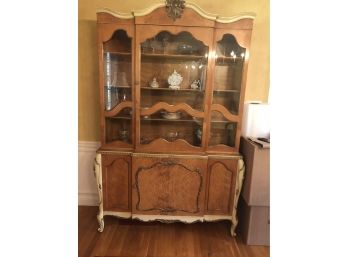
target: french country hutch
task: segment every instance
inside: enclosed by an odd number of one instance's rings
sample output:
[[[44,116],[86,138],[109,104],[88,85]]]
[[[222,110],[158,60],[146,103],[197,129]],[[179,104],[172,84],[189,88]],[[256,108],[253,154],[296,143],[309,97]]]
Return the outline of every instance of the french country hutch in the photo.
[[[231,234],[235,236],[237,204],[244,175],[244,164],[238,151],[241,132],[242,117],[249,56],[249,49],[254,17],[251,13],[232,17],[221,17],[205,12],[193,4],[187,4],[179,17],[175,17],[175,11],[161,3],[144,11],[127,14],[119,13],[105,9],[97,12],[98,34],[100,101],[101,121],[101,146],[97,153],[95,164],[95,172],[100,200],[98,219],[100,233],[104,228],[104,215],[110,215],[147,221],[158,220],[168,222],[180,221],[189,223],[199,221],[231,220]]]

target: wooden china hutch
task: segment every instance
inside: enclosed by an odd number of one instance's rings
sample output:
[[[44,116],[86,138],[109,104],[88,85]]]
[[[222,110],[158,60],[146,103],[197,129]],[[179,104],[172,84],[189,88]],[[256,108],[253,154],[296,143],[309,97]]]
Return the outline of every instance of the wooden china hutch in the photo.
[[[95,171],[100,199],[98,219],[100,226],[98,230],[102,233],[104,226],[104,215],[110,215],[147,221],[158,220],[168,222],[180,221],[184,222],[232,220],[231,234],[235,236],[235,229],[237,224],[236,209],[244,174],[244,164],[238,151],[240,138],[250,42],[254,16],[250,14],[231,17],[221,17],[205,12],[193,4],[186,4],[180,17],[173,17],[173,11],[163,3],[143,11],[123,14],[104,9],[97,12],[98,34],[100,103],[101,117],[101,146],[97,153],[95,164]]]

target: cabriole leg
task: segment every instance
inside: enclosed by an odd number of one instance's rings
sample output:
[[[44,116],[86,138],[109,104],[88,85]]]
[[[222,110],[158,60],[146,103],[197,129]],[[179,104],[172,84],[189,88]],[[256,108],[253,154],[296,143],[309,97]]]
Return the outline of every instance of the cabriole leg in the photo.
[[[234,236],[236,235],[235,230],[237,226],[238,222],[237,213],[237,207],[238,201],[241,191],[243,181],[244,177],[245,170],[244,161],[241,159],[239,159],[238,162],[237,181],[235,192],[234,203],[232,214],[232,218],[231,223],[232,221],[231,228],[231,235]]]
[[[97,218],[99,225],[98,231],[101,232],[104,230],[104,223],[103,204],[103,200],[102,183],[102,179],[101,160],[101,154],[98,153],[95,159],[94,172],[94,176],[95,174],[98,189],[99,199],[99,213],[97,216]]]

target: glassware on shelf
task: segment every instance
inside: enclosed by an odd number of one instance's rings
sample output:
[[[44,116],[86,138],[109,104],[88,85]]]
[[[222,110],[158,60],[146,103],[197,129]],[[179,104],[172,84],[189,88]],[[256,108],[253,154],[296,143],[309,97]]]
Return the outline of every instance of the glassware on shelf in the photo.
[[[111,57],[110,52],[106,52],[105,55],[105,85],[106,89],[105,96],[105,109],[107,110],[111,110],[112,106],[112,93],[111,86],[112,88],[111,73]]]
[[[127,101],[127,97],[126,90],[122,90],[121,101]]]
[[[175,131],[168,131],[166,135],[166,139],[170,142],[174,142],[177,138],[178,140],[179,134],[179,132]]]
[[[129,137],[129,133],[127,129],[123,128],[122,127],[119,131],[119,136],[122,141],[127,142]]]

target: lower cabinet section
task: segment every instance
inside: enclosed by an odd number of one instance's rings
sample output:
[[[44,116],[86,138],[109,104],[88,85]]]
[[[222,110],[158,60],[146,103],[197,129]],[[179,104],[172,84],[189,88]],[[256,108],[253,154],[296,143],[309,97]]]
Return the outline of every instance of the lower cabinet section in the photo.
[[[189,223],[197,221],[232,220],[231,234],[235,235],[235,229],[238,222],[236,215],[236,209],[244,174],[244,165],[240,156],[220,156],[188,155],[177,155],[113,152],[102,152],[97,154],[95,165],[95,173],[97,181],[100,199],[98,219],[100,225],[99,232],[103,231],[105,214],[120,217],[138,219],[146,221],[155,220],[166,221],[180,221]]]

